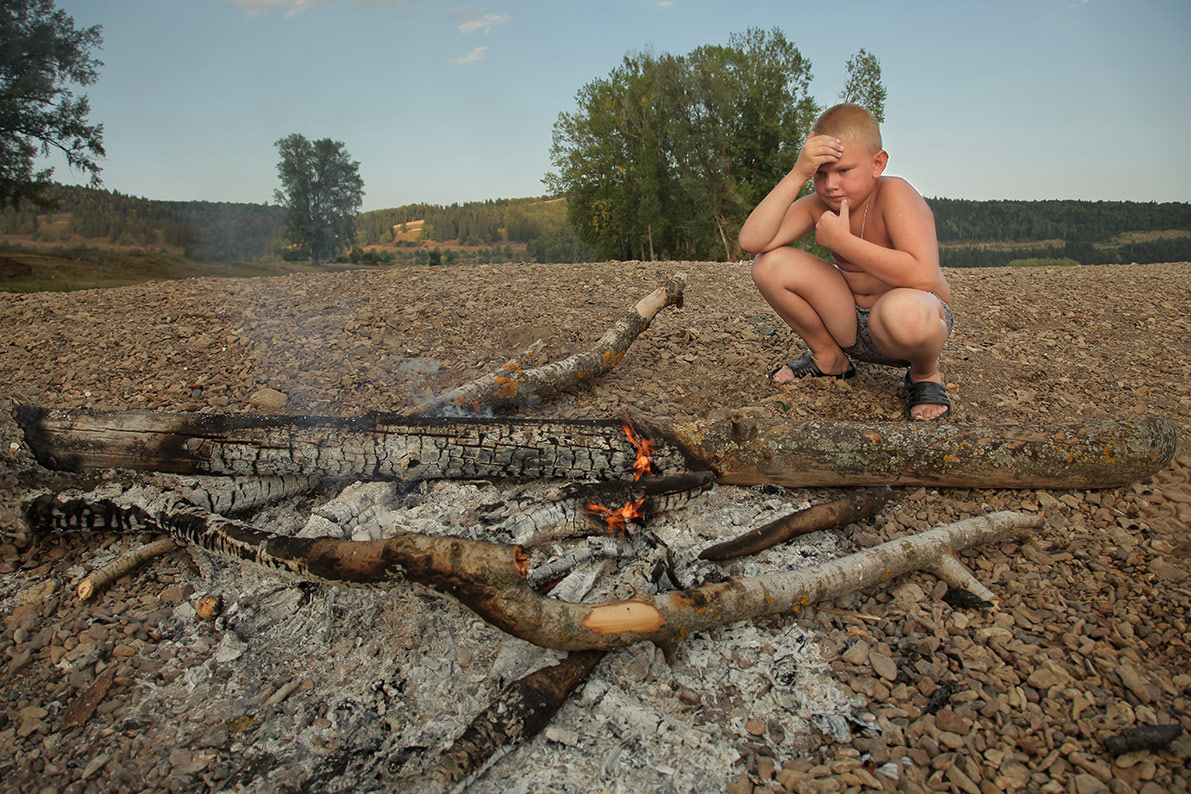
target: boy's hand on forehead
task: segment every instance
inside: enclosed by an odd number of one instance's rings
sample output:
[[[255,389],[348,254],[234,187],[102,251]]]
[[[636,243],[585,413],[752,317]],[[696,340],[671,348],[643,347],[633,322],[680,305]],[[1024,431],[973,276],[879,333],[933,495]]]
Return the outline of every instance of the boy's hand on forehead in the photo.
[[[843,145],[841,140],[836,137],[811,133],[806,140],[799,154],[794,170],[802,172],[812,176],[822,164],[838,162],[843,153]]]

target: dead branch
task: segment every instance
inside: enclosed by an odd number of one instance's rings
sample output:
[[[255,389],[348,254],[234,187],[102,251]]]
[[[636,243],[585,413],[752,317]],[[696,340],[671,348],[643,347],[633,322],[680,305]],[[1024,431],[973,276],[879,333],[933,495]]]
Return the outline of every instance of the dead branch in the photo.
[[[397,789],[410,794],[426,794],[445,792],[478,770],[501,747],[530,740],[546,726],[574,689],[583,682],[606,653],[602,651],[582,651],[570,654],[558,664],[537,670],[508,685],[484,711],[475,717],[466,730],[431,768],[398,782]]]
[[[701,559],[722,561],[755,553],[787,541],[795,537],[821,530],[844,525],[872,516],[887,502],[892,493],[889,485],[861,490],[846,497],[800,510],[729,540],[707,548],[698,555]]]
[[[82,579],[76,587],[77,596],[82,601],[88,600],[99,590],[154,558],[165,554],[178,548],[178,544],[170,537],[157,539],[140,547],[108,564],[92,572]]]
[[[397,413],[413,416],[433,414],[447,406],[457,407],[466,406],[474,413],[479,413],[485,408],[491,405],[489,401],[511,381],[516,382],[528,365],[537,360],[545,343],[541,338],[495,371],[462,385],[451,389],[427,400],[416,406]]]
[[[502,370],[446,392],[406,412],[410,415],[423,415],[433,413],[447,407],[478,413],[483,410],[527,403],[554,395],[574,386],[588,383],[604,375],[618,364],[637,337],[646,329],[661,310],[672,305],[682,306],[685,274],[676,274],[633,306],[588,350],[574,354],[563,360],[525,370],[518,363],[510,362]]]
[[[688,634],[729,623],[794,612],[811,603],[881,584],[912,570],[929,570],[948,582],[988,598],[992,596],[953,555],[957,551],[1002,538],[1022,528],[1040,526],[1042,517],[1006,511],[970,519],[884,544],[819,566],[702,585],[694,588],[603,604],[568,603],[539,595],[527,582],[529,558],[520,547],[449,537],[431,537],[412,532],[377,541],[295,538],[261,531],[242,522],[203,511],[174,494],[150,488],[133,488],[120,495],[44,494],[28,503],[26,517],[33,528],[91,527],[111,528],[144,523],[169,533],[175,540],[294,576],[357,584],[410,580],[451,595],[499,629],[540,646],[570,651],[593,649],[610,650],[649,640],[670,653]]]

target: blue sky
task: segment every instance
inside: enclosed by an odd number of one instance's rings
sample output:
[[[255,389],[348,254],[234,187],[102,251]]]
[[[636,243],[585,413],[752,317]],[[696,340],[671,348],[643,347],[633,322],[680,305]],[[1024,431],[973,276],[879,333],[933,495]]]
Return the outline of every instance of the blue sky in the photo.
[[[341,141],[361,166],[367,211],[417,202],[440,204],[543,194],[553,124],[584,84],[608,74],[628,52],[685,53],[751,27],[780,28],[813,65],[812,95],[825,106],[838,99],[848,57],[863,47],[879,57],[888,94],[884,131],[890,173],[907,178],[925,196],[983,199],[1191,200],[1191,2],[1180,0],[840,0],[828,3],[796,0],[552,0],[56,0],[79,26],[103,25],[100,81],[88,88],[93,120],[105,124],[104,187],[154,199],[268,203],[277,185],[275,141],[293,132]],[[60,182],[78,182],[66,166],[50,161]]]

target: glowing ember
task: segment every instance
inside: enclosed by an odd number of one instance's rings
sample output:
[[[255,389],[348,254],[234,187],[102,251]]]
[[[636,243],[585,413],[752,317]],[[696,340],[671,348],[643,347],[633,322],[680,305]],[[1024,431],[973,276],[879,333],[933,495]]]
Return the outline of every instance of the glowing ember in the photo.
[[[643,518],[644,514],[641,509],[646,499],[642,498],[634,501],[626,502],[624,506],[616,510],[592,503],[585,504],[582,508],[583,512],[604,520],[608,525],[609,534],[624,536],[627,522],[631,520]]]
[[[634,481],[639,480],[643,477],[654,473],[653,467],[650,457],[653,451],[652,442],[638,434],[629,419],[624,414],[622,423],[622,427],[628,439],[637,451],[637,456],[634,462]]]

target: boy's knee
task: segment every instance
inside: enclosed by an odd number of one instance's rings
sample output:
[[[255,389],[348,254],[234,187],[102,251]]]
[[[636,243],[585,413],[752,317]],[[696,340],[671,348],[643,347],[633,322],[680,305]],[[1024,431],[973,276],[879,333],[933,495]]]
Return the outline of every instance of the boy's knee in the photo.
[[[773,256],[773,252],[767,252],[754,257],[751,267],[751,276],[754,283],[758,288],[763,288],[771,281],[775,274],[779,263],[776,261],[781,258]]]
[[[791,247],[781,247],[755,256],[751,268],[751,273],[754,284],[760,288],[773,284],[777,279],[786,277],[800,264],[798,255],[811,256]]]
[[[945,323],[941,303],[933,294],[911,289],[897,289],[886,294],[874,308],[874,322],[878,323],[890,337],[901,345],[914,346],[932,341]]]

